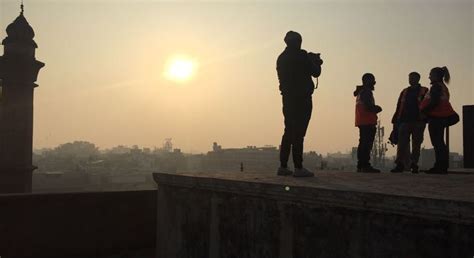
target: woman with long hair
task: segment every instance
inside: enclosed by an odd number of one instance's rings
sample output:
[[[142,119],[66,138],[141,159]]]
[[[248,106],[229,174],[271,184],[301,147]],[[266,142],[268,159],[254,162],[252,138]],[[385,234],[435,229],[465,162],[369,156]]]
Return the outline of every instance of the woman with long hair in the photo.
[[[425,172],[432,174],[446,174],[449,166],[449,151],[444,139],[445,129],[459,121],[459,117],[452,107],[450,100],[450,96],[447,84],[449,84],[451,77],[447,67],[436,67],[431,70],[429,77],[432,86],[420,105],[421,112],[427,116],[429,125],[428,127],[431,141],[434,148],[436,161],[435,162],[434,167]]]

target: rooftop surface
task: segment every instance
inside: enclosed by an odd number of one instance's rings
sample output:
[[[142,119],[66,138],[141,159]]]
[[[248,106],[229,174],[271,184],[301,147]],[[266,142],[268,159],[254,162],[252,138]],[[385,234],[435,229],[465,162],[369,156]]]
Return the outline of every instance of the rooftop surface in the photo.
[[[374,193],[401,196],[415,197],[446,200],[470,202],[474,203],[474,173],[460,173],[444,175],[432,175],[421,173],[417,174],[405,173],[399,173],[395,174],[391,173],[369,174],[352,172],[322,171],[317,171],[314,178],[295,178],[291,176],[277,176],[273,173],[248,173],[244,172],[226,173],[215,172],[197,173],[176,173],[171,175],[187,176],[199,178],[210,178],[236,181],[260,183],[299,187],[304,187],[343,191]]]
[[[224,173],[213,172],[199,173],[155,173],[154,177],[159,189],[160,184],[213,191],[243,194],[296,202],[302,202],[362,209],[367,209],[406,214],[443,219],[452,219],[470,223],[474,223],[474,174],[469,172],[443,175],[416,174],[406,173],[394,174],[390,173],[372,174],[366,174],[351,172],[317,171],[314,178],[300,178],[277,176],[273,173],[248,173],[244,172]]]

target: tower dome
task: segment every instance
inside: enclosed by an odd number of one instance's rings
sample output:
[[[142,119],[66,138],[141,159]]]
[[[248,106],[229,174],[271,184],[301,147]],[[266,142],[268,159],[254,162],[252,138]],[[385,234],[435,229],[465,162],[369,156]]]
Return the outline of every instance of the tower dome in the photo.
[[[8,36],[3,40],[2,44],[5,45],[11,43],[15,43],[26,44],[32,46],[36,48],[37,46],[33,39],[35,35],[34,31],[26,19],[23,14],[23,8],[20,14],[10,25],[9,24],[6,30]]]

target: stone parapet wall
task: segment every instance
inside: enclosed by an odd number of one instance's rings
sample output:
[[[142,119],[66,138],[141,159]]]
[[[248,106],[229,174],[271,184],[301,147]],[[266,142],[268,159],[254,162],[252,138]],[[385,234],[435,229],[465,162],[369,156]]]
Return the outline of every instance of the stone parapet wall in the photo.
[[[154,174],[158,185],[158,208],[157,257],[282,257],[286,258],[299,257],[472,257],[474,253],[474,202],[462,195],[458,195],[452,200],[414,194],[410,196],[395,195],[389,188],[387,192],[370,190],[363,192],[357,186],[352,189],[327,179],[325,183],[313,184],[309,181],[258,175],[186,175]],[[348,174],[343,176],[348,180],[358,175]],[[361,178],[353,178],[354,184],[360,183]]]

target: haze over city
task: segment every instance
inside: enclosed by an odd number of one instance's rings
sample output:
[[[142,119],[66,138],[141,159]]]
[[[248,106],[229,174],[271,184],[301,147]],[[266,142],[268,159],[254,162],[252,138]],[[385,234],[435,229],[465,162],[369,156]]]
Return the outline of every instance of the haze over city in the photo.
[[[313,96],[314,108],[305,143],[305,150],[316,150],[321,153],[349,150],[357,144],[358,132],[354,125],[354,98],[352,94],[363,73],[372,71],[377,81],[375,95],[377,103],[385,109],[380,116],[387,133],[400,91],[408,85],[408,72],[417,71],[422,75],[421,85],[429,86],[428,73],[432,67],[446,65],[452,73],[451,98],[456,111],[461,112],[462,106],[474,102],[473,81],[474,5],[471,1],[291,1],[99,1],[25,1],[25,14],[35,30],[35,40],[39,46],[36,57],[46,63],[37,82],[41,86],[35,92],[34,148],[50,147],[74,140],[88,140],[103,148],[120,145],[160,146],[164,138],[172,138],[175,145],[188,152],[206,152],[215,140],[224,146],[279,145],[283,128],[283,117],[275,67],[276,59],[285,46],[283,38],[287,31],[294,30],[303,34],[303,49],[320,53],[325,62],[318,88]],[[0,27],[5,28],[19,13],[19,1],[1,0],[0,5]],[[458,125],[451,129],[451,151],[462,152],[462,127]],[[424,146],[431,147],[426,130]],[[6,36],[2,28],[0,35],[2,39]]]

